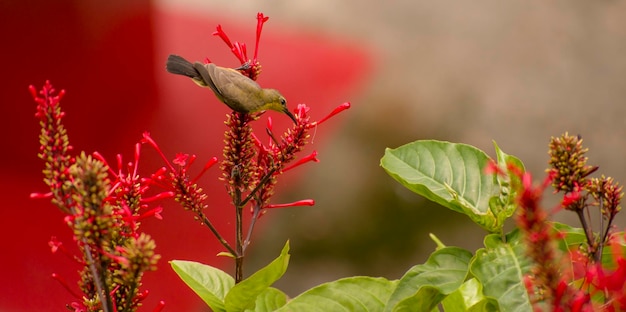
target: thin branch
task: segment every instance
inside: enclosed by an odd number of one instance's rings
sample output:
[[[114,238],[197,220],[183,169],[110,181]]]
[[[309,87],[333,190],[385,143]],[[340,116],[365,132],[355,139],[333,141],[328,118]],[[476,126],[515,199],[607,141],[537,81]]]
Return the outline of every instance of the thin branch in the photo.
[[[592,254],[594,254],[594,260],[595,258],[596,246],[594,241],[593,238],[593,233],[584,215],[584,213],[582,209],[577,209],[576,212],[578,216],[585,233],[588,244],[589,247],[588,247]]]
[[[236,252],[235,251],[226,240],[222,237],[218,231],[212,224],[208,218],[202,213],[201,212],[197,215],[199,215],[202,221],[211,231],[223,246],[234,256],[236,256]]]
[[[246,238],[244,242],[243,249],[244,253],[251,241],[251,237],[253,232],[254,227],[260,215],[261,210],[260,205],[256,204],[253,210],[253,214],[248,231]]]
[[[270,170],[268,172],[260,181],[255,187],[241,203],[242,207],[246,205],[255,195],[260,189],[271,177],[277,170],[276,166]]]
[[[234,201],[236,218],[236,238],[235,279],[235,284],[243,280],[243,259],[244,255],[243,250],[243,208],[245,204],[242,204],[241,199],[242,195],[241,191],[238,186],[235,186],[235,192],[233,200]]]
[[[108,293],[108,288],[105,282],[102,281],[99,270],[96,266],[91,250],[90,246],[86,243],[86,239],[83,238],[82,243],[84,244],[85,252],[88,261],[88,265],[94,280],[95,285],[102,305],[102,310],[105,312],[111,312],[112,301]]]

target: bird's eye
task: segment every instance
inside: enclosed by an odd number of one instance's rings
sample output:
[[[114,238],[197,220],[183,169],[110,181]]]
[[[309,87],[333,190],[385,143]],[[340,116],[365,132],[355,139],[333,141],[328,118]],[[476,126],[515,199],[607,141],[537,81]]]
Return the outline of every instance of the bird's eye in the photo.
[[[286,106],[286,100],[283,98],[281,98],[280,101],[280,103],[282,106]]]

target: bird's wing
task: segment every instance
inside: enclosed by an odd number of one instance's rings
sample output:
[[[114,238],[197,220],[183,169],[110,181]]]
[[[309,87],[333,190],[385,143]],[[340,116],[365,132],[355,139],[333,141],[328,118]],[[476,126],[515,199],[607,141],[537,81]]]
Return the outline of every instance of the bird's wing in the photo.
[[[213,82],[207,68],[208,66],[199,62],[195,62],[193,65],[194,69],[199,73],[202,79],[205,83],[208,87],[209,86],[218,97],[223,97],[221,94],[219,90]],[[219,99],[223,101],[221,98]]]
[[[255,97],[259,94],[261,87],[256,82],[243,75],[238,71],[228,68],[219,67],[213,64],[207,64],[206,67],[208,73],[211,79],[210,86],[213,85],[219,94],[219,95],[223,97],[223,101],[234,110],[242,112],[248,112],[251,108],[256,107],[258,101],[260,100]]]

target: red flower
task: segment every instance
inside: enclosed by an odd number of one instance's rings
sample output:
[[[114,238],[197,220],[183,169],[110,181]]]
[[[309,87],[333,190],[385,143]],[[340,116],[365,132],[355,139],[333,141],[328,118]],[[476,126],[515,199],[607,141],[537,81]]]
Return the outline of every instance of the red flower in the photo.
[[[30,195],[34,198],[50,197],[53,203],[66,214],[63,220],[71,229],[81,254],[77,256],[70,255],[61,243],[53,237],[49,244],[53,252],[60,251],[84,266],[79,283],[83,296],[76,295],[63,279],[54,273],[53,277],[82,302],[72,302],[68,306],[77,311],[90,311],[94,309],[115,310],[117,303],[124,302],[127,308],[136,308],[142,298],[137,296],[143,272],[154,268],[159,256],[154,253],[155,244],[150,237],[138,232],[137,220],[151,216],[160,217],[161,207],[150,209],[148,204],[156,199],[166,197],[168,193],[161,193],[148,199],[144,196],[152,183],[149,179],[141,179],[138,174],[140,144],[136,145],[134,161],[124,166],[121,155],[117,155],[117,172],[112,168],[100,154],[87,155],[84,151],[75,156],[70,155],[71,147],[62,119],[65,115],[60,106],[63,90],[57,96],[52,85],[47,81],[39,93],[32,85],[29,89],[37,105],[37,111],[35,115],[40,121],[41,128],[40,139],[41,144],[39,157],[45,162],[44,181],[50,189],[49,195]],[[133,262],[132,272],[119,269]],[[117,254],[118,250],[126,250],[125,254]],[[104,258],[116,260],[112,263]]]
[[[256,37],[254,55],[251,60],[247,57],[246,44],[235,41],[233,44],[220,25],[218,25],[213,35],[219,36],[226,44],[238,59],[242,65],[247,64],[248,66],[240,71],[245,75],[255,81],[261,72],[261,66],[258,60],[258,55],[259,45],[263,24],[270,18],[263,15],[263,13],[258,13],[257,18]]]

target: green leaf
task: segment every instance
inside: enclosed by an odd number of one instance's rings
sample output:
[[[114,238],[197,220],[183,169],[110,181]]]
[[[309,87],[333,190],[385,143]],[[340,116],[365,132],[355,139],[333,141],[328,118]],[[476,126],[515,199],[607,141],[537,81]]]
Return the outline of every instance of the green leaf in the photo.
[[[565,252],[577,249],[582,245],[587,246],[587,241],[586,236],[582,228],[576,228],[569,225],[557,222],[551,222],[554,230],[560,233],[557,240],[559,250]]]
[[[501,171],[506,173],[505,177],[499,174],[494,175],[497,184],[499,185],[500,193],[494,196],[490,200],[490,209],[496,217],[497,223],[499,225],[503,225],[506,219],[510,218],[514,213],[517,207],[516,200],[517,194],[516,192],[517,186],[521,185],[521,180],[519,174],[524,172],[524,165],[518,158],[504,153],[495,142],[493,142],[496,153],[497,165]],[[516,168],[520,172],[515,172],[513,168]]]
[[[414,266],[401,278],[398,285],[390,298],[384,311],[430,311],[449,294],[453,292],[462,285],[467,275],[472,254],[468,251],[457,247],[444,247],[432,253],[428,260],[423,264]]]
[[[381,161],[381,166],[396,180],[409,189],[445,207],[467,215],[476,223],[490,232],[500,232],[502,224],[498,224],[496,217],[489,208],[489,200],[500,193],[499,186],[492,175],[487,175],[482,171],[491,159],[482,151],[469,145],[431,140],[425,140],[410,143],[395,149],[386,149],[385,154]]]
[[[608,245],[609,246],[604,246],[602,254],[602,263],[603,267],[608,269],[615,270],[618,265],[618,259],[623,259],[626,254],[626,239],[623,232],[615,232],[610,234],[615,236],[614,246]]]
[[[586,236],[583,229],[569,226],[569,225],[556,222],[552,222],[554,229],[560,233],[557,240],[559,249],[564,252],[573,251],[578,249],[585,250],[588,245]],[[602,264],[605,268],[614,269],[616,265],[615,260],[622,255],[626,254],[626,243],[623,232],[615,232],[611,234],[616,238],[614,241],[616,245],[612,247],[610,246],[604,246],[602,252]]]
[[[263,293],[277,280],[284,274],[287,268],[289,260],[289,242],[287,241],[279,256],[269,264],[234,286],[232,288],[225,297],[225,303],[226,311],[230,312],[243,311],[247,309],[254,309],[258,296]]]
[[[522,173],[526,171],[524,165],[520,159],[514,156],[504,153],[499,147],[495,141],[493,143],[496,151],[497,161],[499,166],[503,166],[504,172],[508,172],[510,180],[516,183],[522,183],[518,176],[509,170],[508,166],[511,165],[519,169]]]
[[[246,311],[262,312],[269,312],[274,311],[281,307],[285,305],[287,301],[287,295],[281,291],[273,287],[269,287],[256,298],[255,306],[254,310],[246,309]]]
[[[532,263],[525,255],[524,245],[522,239],[522,235],[518,230],[514,230],[506,236],[506,243],[502,241],[501,235],[491,234],[486,236],[484,243],[485,247],[478,250],[471,264],[470,270],[473,275],[482,285],[484,295],[493,298],[497,301],[501,311],[532,311],[530,300],[523,282],[523,275],[529,271]]]
[[[351,277],[319,285],[301,294],[290,301],[276,312],[297,311],[318,312],[337,311],[356,312],[361,311],[365,312],[378,311],[382,311],[386,302],[399,281],[390,281],[384,278],[362,277]]]
[[[184,282],[213,310],[217,312],[226,311],[224,301],[226,294],[234,285],[234,279],[226,273],[216,268],[192,261],[172,260],[170,263],[173,269]]]
[[[499,311],[498,305],[496,300],[483,296],[482,284],[473,277],[461,285],[457,290],[446,297],[442,302],[442,306],[446,312],[459,312],[474,311],[478,312],[483,311]]]

